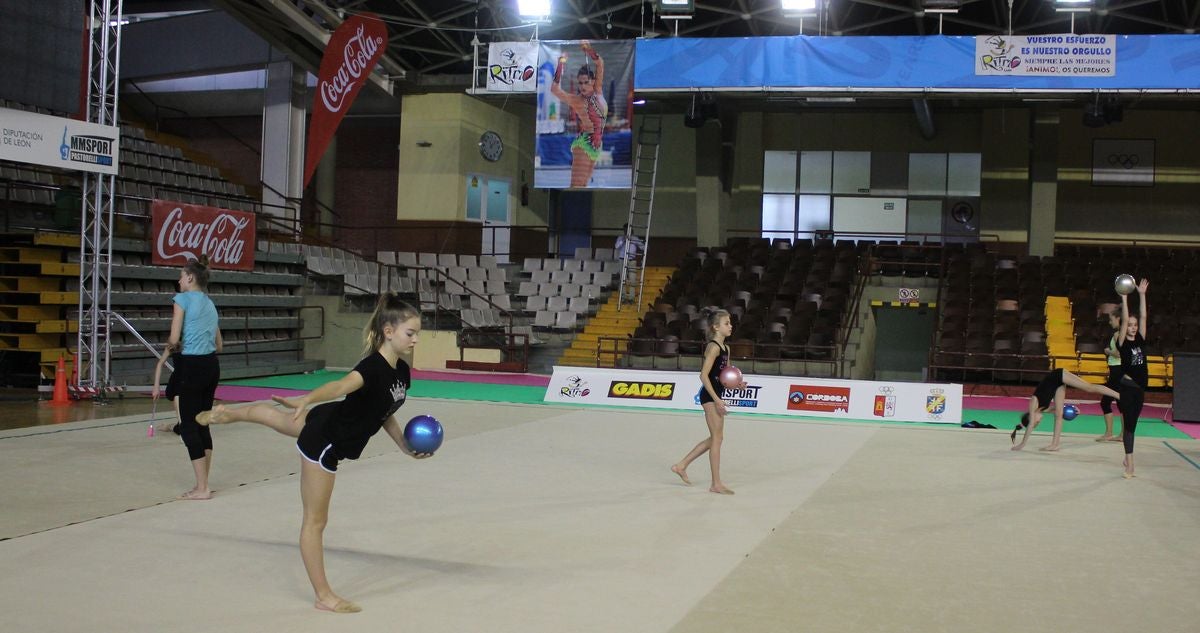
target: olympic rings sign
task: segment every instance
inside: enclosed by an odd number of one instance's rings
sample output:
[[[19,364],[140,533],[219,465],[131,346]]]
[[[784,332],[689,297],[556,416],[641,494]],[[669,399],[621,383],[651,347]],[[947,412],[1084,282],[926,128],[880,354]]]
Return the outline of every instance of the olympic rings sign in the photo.
[[[1127,170],[1131,169],[1139,164],[1140,160],[1139,156],[1136,154],[1124,154],[1114,153],[1108,155],[1107,160],[1108,164],[1113,165],[1119,165]]]

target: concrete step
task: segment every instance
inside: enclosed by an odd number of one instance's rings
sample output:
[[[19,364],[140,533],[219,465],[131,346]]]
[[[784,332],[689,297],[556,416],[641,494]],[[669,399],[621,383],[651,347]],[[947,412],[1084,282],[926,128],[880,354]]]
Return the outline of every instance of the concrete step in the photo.
[[[636,328],[616,325],[594,325],[590,324],[578,337],[587,337],[593,341],[600,336],[622,336],[631,333]]]

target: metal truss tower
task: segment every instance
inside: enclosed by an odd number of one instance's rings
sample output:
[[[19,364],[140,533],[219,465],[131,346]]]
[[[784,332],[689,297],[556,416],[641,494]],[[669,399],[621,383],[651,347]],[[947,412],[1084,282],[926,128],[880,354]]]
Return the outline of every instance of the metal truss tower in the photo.
[[[81,367],[77,367],[79,386],[84,390],[102,393],[108,385],[110,368],[109,315],[111,296],[111,268],[115,175],[82,172],[82,199],[80,229],[79,325],[77,350]],[[90,14],[86,25],[89,35],[87,98],[87,122],[117,127],[118,88],[120,65],[120,43],[123,0],[90,0]]]

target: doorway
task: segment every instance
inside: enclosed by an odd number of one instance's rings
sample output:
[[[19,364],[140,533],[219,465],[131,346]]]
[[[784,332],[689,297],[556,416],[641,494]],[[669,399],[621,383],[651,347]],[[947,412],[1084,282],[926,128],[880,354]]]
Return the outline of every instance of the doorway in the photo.
[[[511,183],[509,179],[479,174],[467,174],[466,219],[480,221],[482,225],[481,254],[493,255],[498,263],[508,263],[511,244],[511,212],[510,190]]]

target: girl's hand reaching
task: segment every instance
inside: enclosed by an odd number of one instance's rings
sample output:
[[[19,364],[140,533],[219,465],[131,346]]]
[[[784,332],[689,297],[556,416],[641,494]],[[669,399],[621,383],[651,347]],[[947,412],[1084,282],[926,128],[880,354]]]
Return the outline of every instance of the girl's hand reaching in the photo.
[[[434,453],[421,453],[415,452],[408,444],[406,440],[403,445],[403,451],[407,454],[415,459],[424,459],[432,456]]]
[[[594,61],[598,60],[598,54],[592,47],[588,40],[583,40],[581,43],[581,49],[590,59]]]
[[[302,396],[285,397],[273,395],[272,400],[278,404],[289,408],[294,409],[293,421],[298,423],[305,411],[307,404],[306,398]]]

